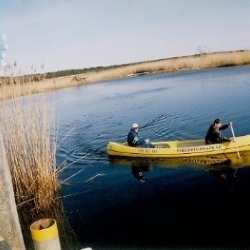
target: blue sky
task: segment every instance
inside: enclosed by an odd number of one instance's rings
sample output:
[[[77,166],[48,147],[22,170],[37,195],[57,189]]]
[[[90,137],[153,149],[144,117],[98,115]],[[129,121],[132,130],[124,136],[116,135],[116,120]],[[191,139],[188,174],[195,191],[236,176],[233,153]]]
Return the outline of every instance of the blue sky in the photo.
[[[69,69],[74,69],[130,63],[189,55],[205,52],[231,51],[243,49],[250,50],[250,0],[136,0],[10,0],[0,0],[0,34],[5,34],[7,46],[5,61],[10,64],[16,61],[19,69],[27,74],[32,65],[39,71],[43,64],[45,72]]]

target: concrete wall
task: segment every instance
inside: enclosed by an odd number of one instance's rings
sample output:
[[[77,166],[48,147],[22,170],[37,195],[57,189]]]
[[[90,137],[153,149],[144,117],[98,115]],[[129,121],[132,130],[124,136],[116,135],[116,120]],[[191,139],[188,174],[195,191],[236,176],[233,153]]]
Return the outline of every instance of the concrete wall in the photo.
[[[4,146],[3,139],[1,131],[0,132],[0,236],[3,241],[10,246],[12,250],[25,250],[25,246],[17,212],[12,183],[10,171],[7,163],[6,154]]]

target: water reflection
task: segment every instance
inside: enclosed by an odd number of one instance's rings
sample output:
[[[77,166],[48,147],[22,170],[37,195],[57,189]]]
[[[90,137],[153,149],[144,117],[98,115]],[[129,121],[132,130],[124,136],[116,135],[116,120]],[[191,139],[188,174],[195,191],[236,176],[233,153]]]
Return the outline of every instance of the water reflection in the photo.
[[[131,161],[131,171],[134,178],[143,183],[144,182],[146,181],[146,177],[144,176],[144,172],[151,171],[153,170],[153,164],[151,160],[137,160],[135,159]]]
[[[219,163],[212,164],[210,170],[209,168],[209,172],[213,173],[219,180],[226,180],[230,174],[231,177],[232,176],[236,177],[237,169],[236,169],[232,167],[232,163],[230,159],[228,159],[228,160],[222,163],[217,164]]]
[[[172,168],[190,167],[193,168],[200,168],[210,172],[216,175],[219,179],[223,180],[227,179],[227,175],[232,174],[236,177],[237,171],[240,168],[246,167],[250,167],[250,151],[242,152],[239,158],[237,154],[224,154],[212,156],[197,157],[175,158],[169,158],[165,159],[159,158],[142,158],[120,157],[109,157],[110,164],[116,166],[122,165],[126,165],[131,167],[131,172],[134,178],[143,183],[148,179],[145,176],[145,172],[152,172],[153,167]]]

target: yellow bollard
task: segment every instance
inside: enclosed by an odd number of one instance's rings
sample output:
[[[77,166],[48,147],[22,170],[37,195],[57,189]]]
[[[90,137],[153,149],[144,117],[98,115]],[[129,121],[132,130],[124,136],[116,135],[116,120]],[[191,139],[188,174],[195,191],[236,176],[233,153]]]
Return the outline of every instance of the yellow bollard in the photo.
[[[50,249],[57,250],[61,250],[61,246],[59,237],[58,232],[56,220],[52,219],[42,219],[33,223],[30,227],[32,238],[34,244],[35,250],[46,250]]]

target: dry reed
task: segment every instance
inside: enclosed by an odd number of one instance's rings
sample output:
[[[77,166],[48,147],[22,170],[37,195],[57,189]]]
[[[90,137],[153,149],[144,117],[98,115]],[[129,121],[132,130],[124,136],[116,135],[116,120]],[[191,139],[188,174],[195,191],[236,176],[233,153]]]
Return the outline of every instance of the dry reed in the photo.
[[[62,77],[51,79],[44,79],[46,73],[42,74],[39,81],[34,82],[32,77],[26,84],[21,84],[19,91],[20,95],[26,95],[30,94],[56,90],[64,88],[76,86],[84,84],[108,80],[140,74],[145,74],[163,72],[163,73],[174,72],[182,70],[197,70],[220,67],[231,66],[237,66],[250,64],[250,50],[243,50],[241,51],[232,51],[226,52],[206,53],[193,55],[145,62],[136,63],[114,67],[111,69],[104,69],[100,71]],[[13,91],[9,83],[1,87],[5,89],[0,94],[0,100],[5,100],[11,98]],[[3,78],[0,81],[4,82],[7,79]],[[19,76],[19,81],[24,80]],[[18,81],[14,76],[14,82]]]
[[[13,81],[5,85],[3,81],[0,90],[1,95],[5,94],[6,87],[8,87],[9,93],[9,100],[0,102],[0,125],[4,137],[4,141],[6,149],[8,162],[12,176],[13,187],[17,204],[31,204],[31,208],[38,210],[46,210],[55,202],[54,198],[60,187],[60,183],[57,175],[55,154],[56,150],[56,140],[51,137],[52,126],[54,126],[54,114],[53,103],[51,106],[42,94],[36,95],[30,95],[24,98],[22,97],[22,88],[28,87],[20,84],[17,77],[15,82]]]

